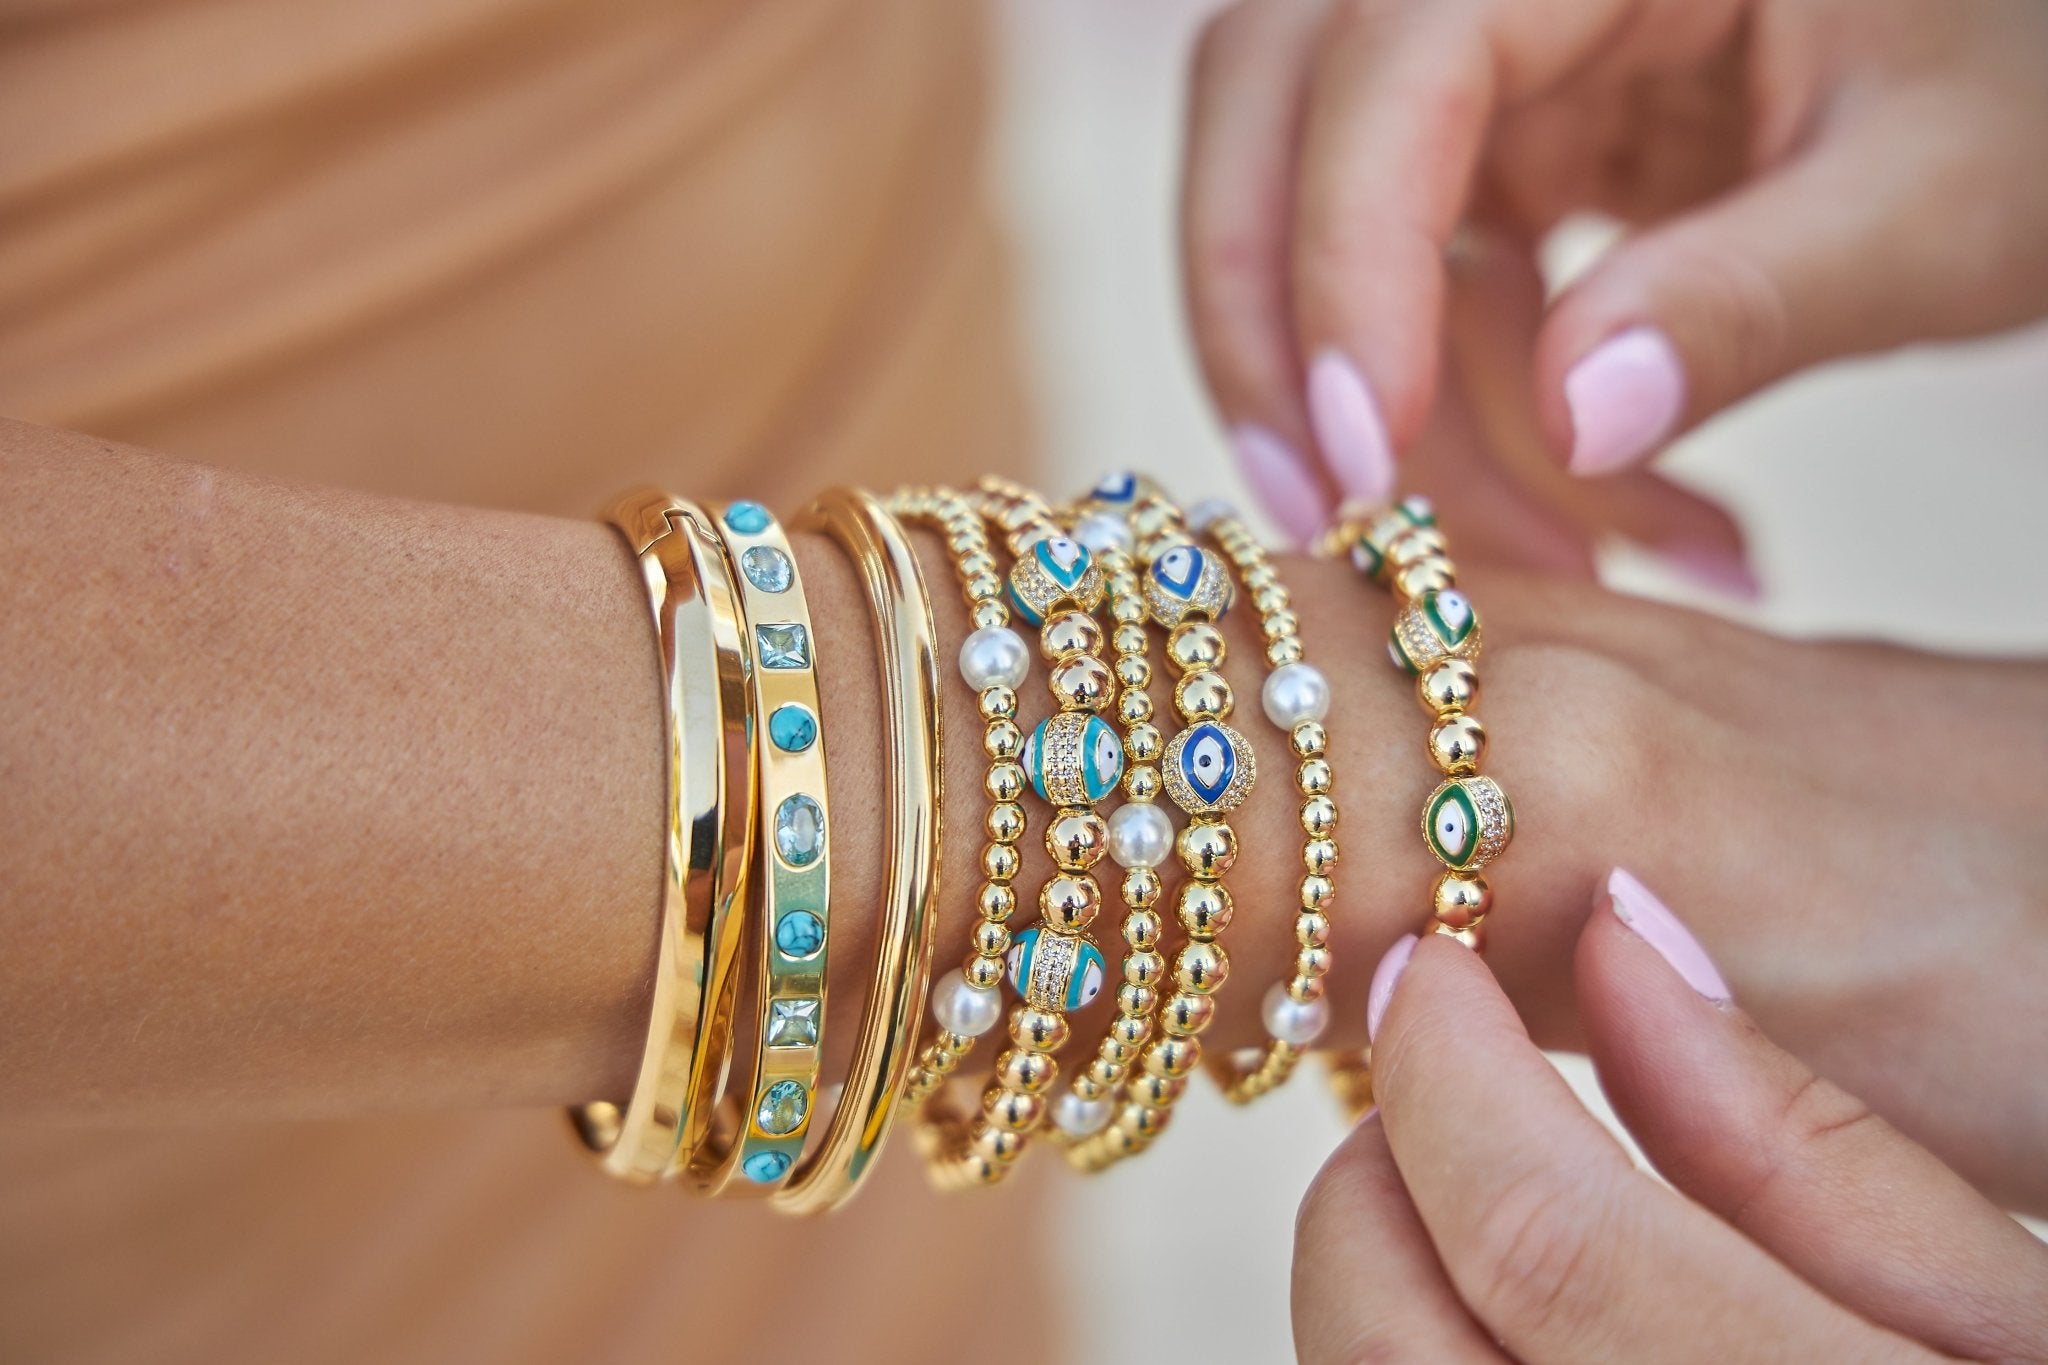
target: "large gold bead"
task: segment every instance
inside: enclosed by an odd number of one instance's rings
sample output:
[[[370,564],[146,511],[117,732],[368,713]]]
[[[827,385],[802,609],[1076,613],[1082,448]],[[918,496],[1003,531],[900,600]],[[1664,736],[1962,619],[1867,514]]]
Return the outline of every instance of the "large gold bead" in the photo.
[[[1202,1046],[1198,1038],[1190,1035],[1165,1038],[1147,1050],[1143,1058],[1143,1066],[1149,1075],[1183,1078],[1191,1074],[1200,1061]]]
[[[1333,780],[1331,767],[1326,759],[1313,758],[1302,761],[1297,771],[1297,787],[1303,795],[1321,795],[1329,792]]]
[[[1485,732],[1479,721],[1468,713],[1459,712],[1442,717],[1432,728],[1428,740],[1429,752],[1434,763],[1445,775],[1458,776],[1476,772],[1482,759],[1486,741]]]
[[[990,882],[1005,883],[1016,877],[1022,859],[1013,845],[1002,843],[992,843],[985,846],[983,854],[983,874]]]
[[[1063,870],[1084,871],[1100,861],[1107,849],[1107,829],[1103,819],[1090,810],[1072,810],[1057,815],[1047,829],[1045,838],[1048,851]]]
[[[1014,688],[999,684],[983,689],[978,695],[978,707],[980,716],[986,721],[1016,717],[1018,702]]]
[[[1445,872],[1435,883],[1432,895],[1432,914],[1436,921],[1456,931],[1475,926],[1490,910],[1492,893],[1488,881],[1478,873]]]
[[[1412,599],[1430,592],[1437,592],[1456,586],[1456,569],[1449,559],[1440,555],[1426,556],[1395,571],[1393,582],[1395,592],[1404,599]]]
[[[1085,875],[1059,875],[1049,879],[1040,892],[1040,907],[1043,920],[1048,927],[1065,932],[1078,933],[1086,929],[1097,916],[1100,906],[1100,890],[1093,878]]]
[[[1114,680],[1109,668],[1099,659],[1091,655],[1076,655],[1055,665],[1048,680],[1050,692],[1063,709],[1099,711],[1108,705],[1114,693]]]
[[[1318,795],[1304,799],[1300,809],[1300,820],[1304,832],[1315,838],[1327,837],[1337,826],[1337,805],[1329,795]]]
[[[1014,842],[1023,832],[1026,827],[1025,813],[1022,805],[1014,802],[1005,802],[991,805],[985,821],[985,830],[990,838],[1003,842]]]
[[[1014,802],[1023,792],[1026,780],[1023,768],[1015,762],[997,762],[988,767],[984,782],[985,792],[993,802]]]
[[[1232,898],[1226,889],[1214,882],[1192,881],[1182,886],[1179,894],[1177,911],[1180,922],[1191,938],[1198,940],[1213,940],[1227,927],[1234,913]]]
[[[984,885],[977,899],[977,909],[983,918],[994,921],[1005,921],[1014,913],[1016,898],[1014,890],[1009,884],[993,883]]]
[[[1162,1012],[1161,1026],[1168,1034],[1176,1036],[1191,1036],[1202,1032],[1212,1021],[1216,1007],[1213,997],[1176,992]]]
[[[977,923],[971,937],[973,951],[985,957],[1001,957],[1010,946],[1011,936],[1004,924],[984,919]]]
[[[1234,705],[1232,690],[1220,673],[1210,670],[1200,670],[1184,676],[1175,687],[1176,708],[1189,720],[1210,719],[1221,720],[1229,718]]]
[[[1057,1075],[1057,1061],[1046,1054],[1013,1049],[1006,1051],[1000,1073],[1001,1082],[1005,1087],[1025,1094],[1039,1094],[1048,1087]]]
[[[1056,1052],[1066,1042],[1070,1031],[1063,1015],[1024,1004],[1013,1011],[1010,1026],[1010,1037],[1020,1047],[1039,1052]]]
[[[1186,622],[1174,628],[1169,637],[1167,649],[1169,657],[1181,671],[1219,668],[1225,660],[1227,649],[1221,630],[1206,622]]]
[[[1322,946],[1327,944],[1331,926],[1329,918],[1320,912],[1306,911],[1298,915],[1295,922],[1295,933],[1298,943],[1304,946]]]
[[[1471,708],[1476,702],[1479,692],[1478,676],[1472,665],[1463,659],[1449,659],[1433,667],[1421,676],[1418,683],[1418,694],[1424,708],[1436,716]]]
[[[1221,945],[1211,942],[1192,942],[1182,948],[1176,960],[1176,982],[1180,989],[1196,994],[1207,995],[1218,989],[1227,977],[1229,969],[1228,957]]]
[[[1231,826],[1219,821],[1196,820],[1190,822],[1177,836],[1176,847],[1183,864],[1192,875],[1208,880],[1220,879],[1234,865],[1238,847],[1237,837]]]

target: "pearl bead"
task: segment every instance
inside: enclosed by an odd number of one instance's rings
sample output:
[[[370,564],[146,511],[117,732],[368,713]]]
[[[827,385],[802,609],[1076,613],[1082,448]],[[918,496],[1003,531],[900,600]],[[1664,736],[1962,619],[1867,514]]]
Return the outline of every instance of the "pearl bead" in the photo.
[[[1327,1026],[1329,1014],[1327,999],[1319,999],[1309,1002],[1296,1001],[1288,995],[1285,983],[1273,985],[1264,998],[1262,1008],[1263,1019],[1268,1032],[1276,1039],[1298,1046],[1304,1046],[1315,1040]]]
[[[950,1032],[976,1038],[988,1032],[1000,1022],[1002,1014],[1002,999],[998,990],[968,983],[962,970],[955,968],[935,983],[931,993],[933,1016],[940,1027]]]
[[[1027,678],[1031,653],[1021,635],[1006,627],[994,626],[979,629],[967,636],[961,647],[959,658],[960,671],[967,684],[978,692],[992,686],[1018,687]]]
[[[1111,1104],[1105,1099],[1088,1100],[1071,1091],[1065,1091],[1057,1098],[1053,1106],[1051,1116],[1054,1123],[1062,1132],[1073,1138],[1085,1137],[1100,1131],[1108,1122],[1111,1116]]]
[[[1235,519],[1238,514],[1236,508],[1227,500],[1211,498],[1199,501],[1188,509],[1186,520],[1189,527],[1199,533],[1206,531],[1218,521],[1228,518]]]
[[[1123,518],[1110,513],[1096,512],[1081,516],[1075,523],[1072,537],[1093,554],[1098,555],[1113,549],[1129,550],[1134,542],[1129,527]]]
[[[1262,704],[1268,719],[1280,729],[1289,729],[1308,721],[1320,722],[1327,716],[1331,702],[1331,690],[1327,680],[1320,670],[1307,663],[1294,662],[1272,670],[1262,688]]]
[[[1155,802],[1132,802],[1119,807],[1108,820],[1109,852],[1118,865],[1127,869],[1157,867],[1168,857],[1174,847],[1174,832],[1171,819]]]

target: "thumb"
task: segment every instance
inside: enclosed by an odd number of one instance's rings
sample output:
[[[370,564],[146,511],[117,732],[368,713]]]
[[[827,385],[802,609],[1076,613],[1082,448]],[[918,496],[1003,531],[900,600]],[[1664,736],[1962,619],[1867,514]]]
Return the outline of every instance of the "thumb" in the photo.
[[[1538,343],[1537,384],[1546,434],[1577,474],[1598,474],[1624,467],[1652,453],[1677,433],[1769,383],[1824,360],[1924,339],[1986,332],[2024,321],[2048,307],[2048,213],[2016,168],[2001,186],[1995,158],[1956,147],[1953,127],[1945,136],[1916,129],[1882,111],[1868,111],[1858,122],[1721,198],[1624,241],[1556,302]]]

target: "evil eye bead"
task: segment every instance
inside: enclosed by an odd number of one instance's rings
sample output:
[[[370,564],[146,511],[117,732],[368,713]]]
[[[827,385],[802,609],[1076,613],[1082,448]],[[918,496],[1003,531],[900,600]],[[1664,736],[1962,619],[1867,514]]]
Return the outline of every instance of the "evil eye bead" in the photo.
[[[1114,729],[1094,715],[1083,712],[1062,712],[1037,725],[1026,741],[1019,760],[1039,797],[1055,806],[1093,806],[1116,788],[1124,769],[1123,744]]]
[[[1087,500],[1115,510],[1127,509],[1143,494],[1150,492],[1149,481],[1130,471],[1114,471],[1103,476],[1089,492]]]
[[[1072,537],[1077,540],[1095,556],[1114,550],[1130,550],[1134,540],[1127,519],[1110,511],[1088,512],[1075,520]]]
[[[1019,995],[1033,1008],[1064,1013],[1082,1008],[1099,996],[1106,978],[1106,963],[1101,951],[1084,938],[1033,927],[1019,933],[1005,957],[1009,978]]]
[[[1161,759],[1165,790],[1174,803],[1189,815],[1205,815],[1236,810],[1249,795],[1257,771],[1251,746],[1233,728],[1216,721],[1205,721],[1181,731],[1169,743]]]
[[[1174,545],[1152,561],[1146,572],[1144,590],[1147,603],[1156,622],[1170,629],[1191,616],[1213,620],[1221,617],[1232,603],[1233,586],[1224,563],[1193,544]]]
[[[1427,593],[1406,605],[1398,615],[1389,641],[1389,653],[1395,664],[1411,675],[1418,675],[1449,659],[1474,659],[1479,654],[1481,639],[1477,615],[1463,592],[1453,589]]]
[[[1084,611],[1092,612],[1100,606],[1106,591],[1104,577],[1085,545],[1066,536],[1052,535],[1040,539],[1016,560],[1009,579],[1009,595],[1018,612],[1032,625],[1040,624],[1048,613],[1067,602]]]
[[[1395,511],[1414,527],[1434,527],[1437,523],[1437,517],[1432,501],[1418,493],[1404,498],[1397,504]]]
[[[1353,565],[1364,575],[1377,581],[1383,581],[1389,570],[1389,551],[1395,542],[1416,528],[1418,524],[1398,509],[1383,510],[1372,516],[1357,533],[1352,543],[1350,552]]]
[[[1446,780],[1429,798],[1424,808],[1423,833],[1429,848],[1448,867],[1459,872],[1475,870],[1488,864],[1506,848],[1512,837],[1514,825],[1513,807],[1497,783],[1489,777],[1469,776]]]

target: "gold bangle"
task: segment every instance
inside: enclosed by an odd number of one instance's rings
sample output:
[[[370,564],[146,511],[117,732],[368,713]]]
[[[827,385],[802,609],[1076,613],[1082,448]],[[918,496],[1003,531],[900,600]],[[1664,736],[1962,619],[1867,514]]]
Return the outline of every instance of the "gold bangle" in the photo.
[[[721,1115],[727,1127],[695,1152],[679,1153],[679,1162],[700,1192],[764,1194],[779,1188],[802,1152],[816,1100],[827,999],[828,962],[831,943],[829,832],[832,826],[810,612],[789,541],[767,508],[758,502],[738,501],[717,509],[717,532],[738,579],[742,634],[751,655],[750,700],[756,719],[752,757],[757,771],[758,850],[753,870],[759,980],[754,1051],[744,1071],[729,1084],[740,1111]]]
[[[658,643],[664,720],[665,860],[657,966],[647,1042],[632,1095],[624,1106],[604,1100],[571,1109],[574,1129],[612,1175],[642,1184],[665,1176],[678,1153],[693,1149],[710,1129],[729,1051],[747,875],[754,809],[747,663],[730,576],[708,519],[699,508],[658,490],[641,488],[622,497],[607,513],[634,553],[649,596]]]
[[[900,525],[873,497],[856,489],[830,490],[816,499],[797,525],[823,531],[847,549],[860,571],[878,637],[885,701],[887,869],[876,973],[844,1091],[821,1142],[797,1163],[786,1187],[774,1196],[775,1207],[788,1213],[815,1214],[838,1207],[856,1192],[887,1138],[910,1067],[926,994],[935,933],[942,788],[936,633],[929,594],[917,559]]]

